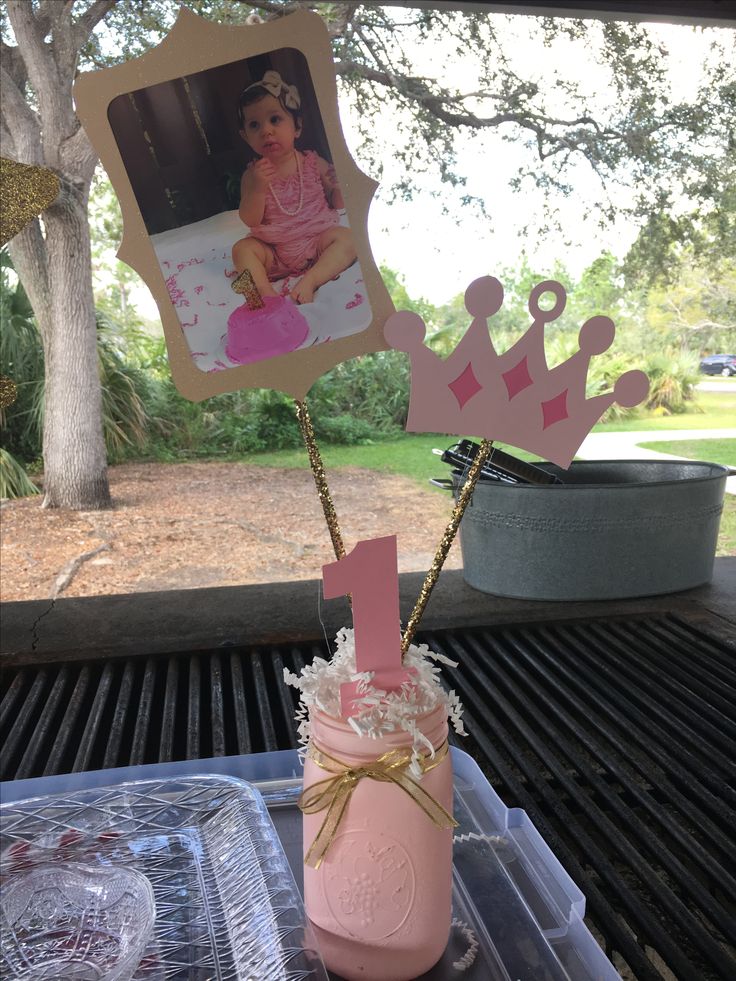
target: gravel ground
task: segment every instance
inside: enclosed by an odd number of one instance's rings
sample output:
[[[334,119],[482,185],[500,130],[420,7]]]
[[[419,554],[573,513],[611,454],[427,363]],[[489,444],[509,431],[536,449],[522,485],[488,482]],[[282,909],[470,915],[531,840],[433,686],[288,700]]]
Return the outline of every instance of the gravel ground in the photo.
[[[55,595],[82,596],[320,578],[322,565],[335,559],[310,470],[274,470],[240,463],[132,464],[109,468],[114,508],[103,512],[77,512],[42,509],[40,496],[2,503],[2,600],[44,599]],[[427,569],[451,511],[449,498],[402,477],[357,469],[338,470],[328,478],[347,550],[362,539],[398,534],[400,572]],[[456,542],[447,561],[448,568],[461,566],[460,546]]]

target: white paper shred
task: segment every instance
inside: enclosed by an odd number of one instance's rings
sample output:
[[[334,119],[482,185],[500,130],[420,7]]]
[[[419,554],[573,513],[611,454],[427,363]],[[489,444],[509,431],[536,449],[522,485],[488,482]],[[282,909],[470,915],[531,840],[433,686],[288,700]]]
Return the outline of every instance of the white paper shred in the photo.
[[[452,927],[458,929],[468,943],[468,948],[465,954],[453,963],[453,968],[459,971],[465,971],[474,963],[479,946],[478,941],[474,932],[464,921],[454,918],[451,923]]]
[[[420,757],[427,752],[434,753],[431,743],[417,727],[416,718],[433,710],[439,705],[444,706],[452,726],[459,735],[466,735],[462,720],[462,706],[456,692],[443,690],[439,680],[440,670],[434,661],[456,666],[456,662],[433,652],[425,645],[411,645],[404,658],[404,666],[416,669],[411,682],[396,691],[386,692],[371,686],[372,672],[356,672],[354,634],[352,628],[344,628],[337,634],[335,655],[330,659],[316,658],[297,675],[284,668],[284,682],[300,690],[300,701],[296,714],[300,743],[305,749],[310,737],[309,708],[314,707],[333,717],[340,717],[340,686],[347,682],[359,682],[360,711],[347,722],[361,737],[377,739],[388,733],[402,730],[411,735],[413,752],[410,770],[417,780],[421,777]]]

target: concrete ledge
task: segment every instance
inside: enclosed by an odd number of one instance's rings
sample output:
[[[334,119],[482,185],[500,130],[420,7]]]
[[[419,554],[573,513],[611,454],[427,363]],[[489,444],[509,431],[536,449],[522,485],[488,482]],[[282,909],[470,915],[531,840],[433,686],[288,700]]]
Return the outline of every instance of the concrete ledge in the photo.
[[[3,604],[0,664],[134,656],[209,649],[229,645],[245,646],[321,640],[352,620],[346,600],[320,601],[319,580],[146,593]],[[478,592],[465,584],[460,570],[444,571],[429,603],[422,624],[423,631],[472,626],[675,612],[709,620],[708,628],[728,640],[736,639],[736,558],[717,559],[713,583],[686,592],[664,596],[600,602],[544,602],[507,599]],[[402,617],[408,619],[424,575],[411,573],[399,576]]]

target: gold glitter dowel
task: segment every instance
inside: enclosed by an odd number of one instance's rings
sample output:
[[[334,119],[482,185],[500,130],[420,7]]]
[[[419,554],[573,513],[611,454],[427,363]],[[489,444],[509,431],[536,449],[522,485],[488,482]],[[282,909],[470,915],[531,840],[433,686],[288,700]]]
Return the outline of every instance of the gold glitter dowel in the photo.
[[[263,309],[265,304],[250,271],[246,269],[238,275],[231,285],[233,291],[244,296],[248,310],[256,310]]]
[[[294,400],[298,422],[308,454],[310,465],[328,528],[336,558],[340,559],[346,556],[336,512],[331,497],[324,468],[306,403],[299,400]],[[249,310],[256,310],[264,308],[265,304],[250,271],[246,269],[231,284],[232,289],[245,297],[246,304]]]
[[[465,509],[471,497],[484,463],[492,450],[492,441],[483,438],[477,451],[460,492],[449,522],[442,537],[431,566],[422,585],[418,598],[410,617],[402,639],[402,657],[406,654],[412,642],[420,620],[454,539]]]
[[[329,489],[322,459],[320,455],[308,410],[305,402],[295,399],[296,414],[304,442],[308,453],[310,465],[315,482],[335,554],[338,560],[346,556],[338,520]]]
[[[47,208],[56,198],[60,189],[59,179],[55,173],[43,167],[25,165],[0,156],[0,246],[5,244],[23,229],[25,225]]]

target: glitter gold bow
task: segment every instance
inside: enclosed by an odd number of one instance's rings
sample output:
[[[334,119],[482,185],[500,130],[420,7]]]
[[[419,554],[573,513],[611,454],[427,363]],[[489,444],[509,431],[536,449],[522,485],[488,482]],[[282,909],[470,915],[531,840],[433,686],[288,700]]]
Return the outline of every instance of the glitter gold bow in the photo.
[[[333,776],[313,784],[300,795],[298,805],[303,813],[311,815],[327,808],[328,812],[304,859],[306,865],[318,869],[335,836],[344,812],[358,783],[365,777],[381,782],[394,783],[408,794],[439,828],[453,828],[459,825],[440,804],[406,773],[405,769],[411,761],[411,751],[406,749],[389,751],[370,763],[357,767],[352,766],[327,754],[311,743],[307,755],[321,768],[331,772]],[[433,756],[425,756],[419,761],[423,774],[442,763],[450,750],[446,740]]]
[[[278,99],[283,91],[283,98],[284,104],[287,108],[295,111],[299,110],[301,101],[297,86],[286,83],[277,71],[273,70],[267,70],[260,81],[251,84],[243,90],[243,94],[253,88],[258,87],[264,88],[269,94]]]

